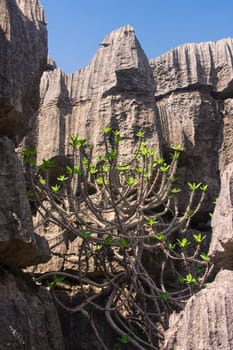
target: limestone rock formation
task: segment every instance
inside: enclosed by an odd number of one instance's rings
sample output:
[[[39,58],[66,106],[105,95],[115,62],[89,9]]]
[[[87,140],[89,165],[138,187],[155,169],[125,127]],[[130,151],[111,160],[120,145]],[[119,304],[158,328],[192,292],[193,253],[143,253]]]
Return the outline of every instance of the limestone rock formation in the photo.
[[[213,217],[212,222],[212,229],[213,227],[212,238],[209,253],[215,263],[220,267],[232,269],[233,267],[233,257],[232,253],[233,247],[233,162],[231,162],[225,169],[222,175],[221,180],[221,190],[218,198]]]
[[[225,350],[233,348],[233,332],[232,323],[233,301],[232,297],[233,289],[233,272],[229,270],[222,270],[217,276],[214,282],[194,296],[189,300],[183,312],[177,316],[173,314],[170,318],[170,326],[166,334],[166,338],[164,350]]]
[[[21,162],[14,148],[32,126],[34,119],[33,115],[39,104],[39,83],[41,75],[47,64],[47,35],[43,11],[38,0],[0,0],[0,7],[0,112],[0,161],[1,165],[0,172],[0,278],[1,282],[0,301],[1,314],[0,319],[1,330],[0,339],[0,349],[35,349],[64,350],[63,338],[58,317],[53,302],[46,289],[35,285],[31,278],[14,269],[38,263],[48,261],[50,254],[47,241],[34,233],[31,212]]]
[[[39,100],[39,84],[41,75],[46,66],[47,54],[47,34],[43,10],[38,0],[2,0],[0,3],[0,44],[1,48],[0,55],[0,117],[0,136],[7,136],[18,142],[32,126],[33,118],[33,112],[37,109]]]
[[[219,190],[219,175],[232,153],[231,148],[229,125],[232,113],[230,109],[230,102],[233,95],[232,55],[233,49],[233,39],[224,39],[219,41],[196,44],[185,44],[174,49],[157,58],[150,61],[155,81],[155,97],[158,110],[161,128],[161,143],[166,147],[174,143],[183,145],[184,153],[180,171],[182,179],[191,178],[209,184],[209,195],[205,204],[206,213],[211,210],[211,203],[214,197],[217,197]],[[223,101],[229,97],[227,104]],[[226,140],[223,147],[223,139]]]
[[[152,139],[153,144],[158,147],[159,143],[156,128],[156,117],[154,101],[154,81],[148,61],[137,39],[133,28],[127,25],[111,33],[105,38],[96,54],[88,66],[68,76],[59,69],[50,70],[44,73],[41,82],[41,101],[37,126],[37,140],[38,162],[45,159],[69,154],[69,136],[77,134],[86,138],[98,150],[103,142],[102,137],[103,128],[110,125],[116,128],[120,128],[126,136],[126,149],[132,146],[135,131],[141,128],[145,129],[148,138]]]
[[[210,92],[219,97],[223,98],[232,97],[233,83],[233,62],[232,58],[233,44],[233,39],[229,38],[213,42],[206,42],[198,44],[184,44],[150,61],[156,81],[156,90],[155,95],[157,98],[173,91],[178,90],[183,90],[191,87],[200,86],[208,87]]]
[[[34,284],[24,275],[16,271],[14,273],[1,269],[0,274],[1,287],[0,292],[0,307],[1,311],[0,316],[1,333],[0,338],[0,350],[12,349],[48,350],[61,350],[65,349],[59,320],[56,309],[51,297],[45,287],[41,287]]]
[[[157,129],[157,118],[154,100],[154,80],[149,63],[135,35],[134,29],[127,25],[106,36],[96,54],[88,66],[71,75],[66,74],[52,65],[43,75],[41,81],[41,102],[37,122],[36,137],[37,159],[39,165],[43,159],[57,158],[59,165],[72,152],[69,143],[69,136],[78,134],[82,137],[87,138],[97,151],[103,150],[103,127],[108,126],[120,128],[125,138],[124,147],[120,152],[125,155],[129,155],[134,141],[135,132],[143,128],[146,132],[146,136],[155,148],[159,150],[159,141]],[[35,271],[40,272],[48,270],[75,269],[77,261],[77,242],[73,237],[57,235],[56,227],[51,231],[38,228],[37,232],[49,239],[50,246],[55,246],[53,250],[55,255],[48,265],[40,265]]]
[[[34,230],[32,222],[32,218],[26,188],[22,167],[17,155],[14,150],[13,142],[6,137],[2,137],[0,140],[0,161],[1,165],[0,172],[0,194],[1,192],[0,201],[0,262],[12,266],[25,267],[40,262],[45,262],[50,258],[50,254],[47,241],[43,238],[34,234]]]

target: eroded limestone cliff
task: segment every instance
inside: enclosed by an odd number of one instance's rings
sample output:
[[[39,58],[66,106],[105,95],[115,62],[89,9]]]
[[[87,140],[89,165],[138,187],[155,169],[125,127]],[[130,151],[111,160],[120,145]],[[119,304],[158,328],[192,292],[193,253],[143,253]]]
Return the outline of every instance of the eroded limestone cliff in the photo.
[[[85,342],[72,341],[73,336],[82,338],[80,331],[86,324],[83,319],[74,319],[60,311],[60,321],[53,302],[45,288],[34,284],[30,278],[23,273],[16,277],[18,268],[29,266],[37,273],[68,270],[75,272],[77,263],[76,238],[62,235],[55,226],[40,227],[35,236],[22,168],[14,148],[24,138],[23,143],[37,146],[37,160],[40,164],[44,158],[56,158],[61,161],[70,155],[69,137],[77,133],[88,140],[98,151],[102,146],[102,128],[108,125],[121,129],[126,139],[123,150],[126,155],[133,146],[135,130],[144,129],[147,137],[158,151],[166,154],[168,147],[175,144],[182,144],[184,151],[180,161],[179,174],[180,182],[184,184],[188,179],[208,183],[210,188],[208,197],[201,209],[195,228],[208,235],[211,242],[209,253],[217,267],[232,270],[232,225],[233,191],[232,187],[233,137],[233,39],[225,39],[215,42],[182,45],[149,62],[135,35],[134,29],[129,24],[107,35],[90,64],[73,74],[64,74],[51,60],[47,63],[47,34],[43,10],[37,0],[0,0],[0,40],[1,44],[0,61],[0,155],[2,166],[0,172],[0,262],[8,266],[1,269],[2,293],[2,335],[0,348],[35,349],[72,349],[80,344],[80,350],[85,348]],[[214,282],[191,298],[182,313],[172,317],[165,339],[165,350],[195,350],[232,349],[231,323],[232,271],[221,271]],[[213,208],[212,201],[219,195],[212,222],[213,230],[212,237],[208,213]],[[153,258],[148,264],[153,269]]]

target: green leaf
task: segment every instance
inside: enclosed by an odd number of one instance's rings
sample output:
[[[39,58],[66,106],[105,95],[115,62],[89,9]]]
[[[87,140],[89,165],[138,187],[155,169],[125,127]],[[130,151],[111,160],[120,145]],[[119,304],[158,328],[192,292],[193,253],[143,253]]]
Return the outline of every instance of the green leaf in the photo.
[[[144,178],[150,178],[151,177],[151,173],[149,172],[144,172],[143,176],[144,174]]]
[[[43,170],[57,166],[56,165],[56,161],[52,159],[46,160],[45,158],[42,163],[39,167],[40,170]]]
[[[189,284],[193,284],[196,283],[196,279],[193,277],[191,273],[190,273],[186,275],[184,279],[185,282]]]
[[[24,158],[26,158],[36,154],[36,147],[34,146],[30,147],[32,148],[23,149],[20,153],[20,155]]]
[[[182,145],[178,144],[179,145],[175,145],[170,148],[176,151],[182,151]]]
[[[57,177],[57,180],[61,182],[63,182],[67,180],[69,178],[64,175],[59,175],[61,176]]]
[[[190,183],[189,181],[188,185],[189,189],[193,191],[197,190],[202,184],[200,183],[194,183],[196,182]]]
[[[97,158],[97,162],[101,162],[104,161],[104,156],[98,156]]]
[[[101,177],[98,177],[96,181],[99,186],[102,186],[104,184],[104,180],[103,177],[99,176]]]
[[[66,170],[68,174],[72,174],[73,173],[73,169],[69,166],[66,166]]]
[[[52,280],[53,284],[57,285],[58,284],[63,283],[65,278],[62,276],[53,275]]]
[[[109,127],[105,127],[104,130],[104,134],[110,133],[109,132],[113,129]]]
[[[201,184],[200,189],[205,192],[206,191],[208,190],[208,185],[206,184],[207,185],[202,185]]]
[[[178,179],[177,177],[169,177],[168,180],[172,183],[176,182]]]
[[[118,241],[120,247],[123,248],[128,248],[129,246],[129,242],[128,241],[124,239],[120,239],[119,242]]]
[[[160,233],[153,236],[153,237],[158,240],[161,241],[165,238],[165,235],[162,233]]]
[[[175,153],[170,153],[171,160],[172,159],[178,159],[180,157],[180,153],[178,152],[173,152]]]
[[[89,162],[88,158],[84,157],[82,161],[84,165],[87,165]]]
[[[39,180],[39,183],[42,185],[46,185],[46,180],[45,179],[41,177]]]
[[[79,139],[78,142],[78,147],[83,147],[86,143],[86,139]]]
[[[171,297],[169,293],[165,292],[164,292],[159,295],[159,296],[162,301],[167,302]]]
[[[74,135],[70,136],[70,145],[73,147],[77,147],[79,143],[79,140],[78,135]]]
[[[52,191],[56,193],[57,192],[59,191],[60,187],[58,184],[53,185],[55,186],[51,186]]]
[[[156,165],[163,165],[164,163],[164,159],[161,157],[157,157],[155,161]]]
[[[157,221],[154,217],[149,217],[147,223],[148,224],[151,226],[152,226],[158,223],[158,219]]]
[[[113,131],[113,132],[115,136],[115,142],[117,142],[117,143],[121,141],[123,139],[120,135],[120,131],[118,130],[117,130]]]
[[[185,237],[186,238],[181,239],[183,240],[177,239],[177,243],[179,247],[180,246],[182,248],[188,247],[186,246],[190,244],[190,241]]]
[[[130,186],[132,186],[136,184],[137,183],[137,179],[136,179],[132,177],[128,177],[126,180],[127,184]]]
[[[142,167],[137,166],[135,169],[136,173],[140,174],[141,172],[142,174]]]
[[[126,344],[129,343],[129,335],[127,334],[123,334],[120,339],[119,339],[122,344]]]
[[[104,173],[108,173],[109,169],[109,166],[107,165],[103,165],[102,170]]]
[[[170,165],[164,165],[160,167],[160,171],[164,173],[168,172],[168,171],[170,167]]]
[[[117,171],[128,171],[130,169],[129,165],[123,165],[117,164],[115,168]]]
[[[176,194],[182,191],[180,190],[182,189],[177,188],[172,188],[171,193]]]
[[[117,156],[117,151],[116,150],[112,150],[114,151],[107,152],[107,158],[110,162],[114,160]]]
[[[142,138],[144,135],[146,133],[141,130],[139,130],[136,134],[136,135],[138,138]]]
[[[79,175],[82,174],[82,170],[78,165],[74,165],[73,170],[74,173]]]
[[[89,170],[90,174],[94,174],[98,172],[98,171],[95,165],[91,164],[90,163]]]
[[[201,253],[200,256],[202,259],[203,260],[206,262],[209,262],[210,261],[210,257],[206,254],[205,253]]]
[[[212,220],[213,217],[213,213],[211,212],[209,212],[209,215]]]
[[[193,236],[195,240],[198,244],[202,243],[202,242],[206,237],[206,235],[202,236],[202,234],[200,233],[196,233],[198,234],[193,234]]]
[[[113,235],[110,235],[105,238],[105,243],[108,245],[113,245],[115,241],[112,236]]]
[[[147,154],[149,155],[147,156],[153,157],[155,155],[155,151],[152,149],[148,149]]]
[[[168,249],[173,250],[176,246],[176,244],[174,243],[169,242],[167,245]]]
[[[83,240],[87,240],[91,235],[92,233],[89,231],[84,231],[86,230],[80,232],[80,236]]]

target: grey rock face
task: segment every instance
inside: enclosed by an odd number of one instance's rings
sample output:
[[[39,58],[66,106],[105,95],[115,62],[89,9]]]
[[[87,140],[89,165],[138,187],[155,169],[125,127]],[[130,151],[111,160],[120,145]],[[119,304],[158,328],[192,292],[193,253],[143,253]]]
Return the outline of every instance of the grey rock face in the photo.
[[[219,191],[219,174],[224,168],[232,154],[232,144],[230,132],[232,116],[231,99],[233,95],[232,76],[233,58],[232,60],[233,44],[233,39],[224,39],[219,41],[196,44],[185,44],[174,49],[155,59],[150,61],[155,81],[155,97],[159,115],[161,134],[161,142],[163,146],[167,147],[175,143],[182,144],[184,150],[179,177],[183,179],[191,178],[196,181],[209,184],[209,190],[203,210],[207,212],[212,210],[211,205],[213,198],[217,196]],[[223,101],[228,98],[227,102]]]
[[[25,275],[17,273],[17,277],[13,274],[9,272],[5,272],[1,270],[0,281],[1,281],[0,300],[0,307],[1,311],[0,318],[1,331],[0,340],[0,350],[13,349],[22,350],[26,349],[35,350],[64,350],[64,345],[59,320],[56,309],[48,292],[44,287],[40,287],[29,281]]]
[[[87,139],[95,148],[100,149],[103,144],[102,136],[103,128],[110,125],[116,128],[120,128],[127,137],[124,149],[129,149],[132,145],[135,131],[141,128],[145,129],[153,144],[158,147],[159,143],[156,128],[156,117],[154,99],[154,81],[148,61],[135,35],[133,28],[127,25],[109,34],[104,40],[89,66],[71,75],[67,75],[60,70],[56,69],[44,73],[41,82],[41,103],[38,117],[37,130],[37,140],[38,160],[39,164],[43,158],[50,158],[58,155],[62,156],[71,152],[69,148],[69,136],[77,134]]]
[[[229,38],[213,42],[208,42],[197,44],[185,44],[170,51],[155,59],[151,60],[150,64],[151,64],[156,81],[156,89],[155,96],[157,97],[179,89],[185,89],[191,86],[208,86],[215,95],[226,98],[229,94],[232,95],[233,87],[233,60],[232,56],[233,46],[233,39]]]
[[[0,161],[1,165],[0,172],[0,241],[0,262],[5,264],[24,267],[30,265],[40,262],[45,262],[50,258],[50,254],[47,241],[43,238],[34,234],[31,212],[29,204],[24,180],[22,167],[17,155],[14,151],[14,144],[6,137],[0,139]]]
[[[233,268],[233,253],[232,255],[233,247],[233,161],[225,169],[222,175],[221,180],[221,189],[216,205],[213,217],[212,222],[211,221],[213,231],[212,234],[212,238],[209,253],[213,260],[218,266],[231,269]]]
[[[229,350],[233,348],[233,332],[232,323],[233,301],[232,297],[233,289],[233,272],[228,270],[222,270],[217,276],[214,282],[194,296],[189,300],[183,312],[178,315],[172,315],[170,319],[170,327],[167,332],[164,350]]]
[[[42,72],[46,66],[47,54],[47,35],[44,14],[38,0],[2,0],[0,3],[0,44],[1,48],[0,53],[0,136],[7,136],[18,142],[30,127],[33,120],[32,116],[34,111],[38,108],[39,96],[39,83]]]

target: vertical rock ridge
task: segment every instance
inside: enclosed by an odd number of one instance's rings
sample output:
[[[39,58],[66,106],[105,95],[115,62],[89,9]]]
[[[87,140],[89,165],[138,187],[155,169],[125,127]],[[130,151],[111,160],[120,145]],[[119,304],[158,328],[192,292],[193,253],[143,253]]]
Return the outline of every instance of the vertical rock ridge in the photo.
[[[232,349],[233,345],[233,333],[232,322],[233,302],[232,298],[233,288],[233,272],[228,270],[222,270],[217,276],[214,282],[210,284],[207,288],[201,291],[189,300],[183,312],[178,316],[173,316],[173,322],[166,335],[164,350],[223,350]]]
[[[41,102],[37,126],[37,146],[39,163],[43,158],[50,158],[58,155],[62,143],[63,155],[69,153],[69,136],[77,133],[86,138],[96,147],[100,147],[102,140],[102,131],[105,126],[110,124],[114,127],[121,128],[128,138],[128,145],[132,147],[135,129],[144,128],[156,147],[159,145],[156,122],[156,113],[154,101],[154,80],[149,63],[135,35],[134,29],[130,26],[126,25],[114,31],[105,37],[99,50],[86,68],[81,69],[74,74],[68,75],[57,69],[45,72],[41,81]],[[59,125],[63,125],[64,132],[60,132]]]
[[[224,39],[214,42],[208,42],[196,44],[188,44],[182,45],[166,53],[161,56],[150,61],[156,84],[156,89],[155,96],[161,96],[178,89],[184,89],[191,85],[202,85],[211,86],[214,92],[224,94],[233,79],[233,60],[232,56],[233,48],[233,39],[229,38],[230,39]]]

